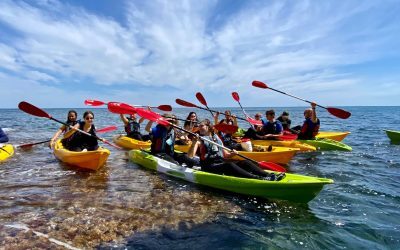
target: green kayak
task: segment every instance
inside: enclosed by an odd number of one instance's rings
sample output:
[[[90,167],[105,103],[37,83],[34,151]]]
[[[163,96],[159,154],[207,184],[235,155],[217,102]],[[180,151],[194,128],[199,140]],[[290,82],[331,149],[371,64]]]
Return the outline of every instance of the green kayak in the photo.
[[[300,142],[313,146],[317,148],[317,150],[331,150],[348,151],[352,151],[352,148],[349,146],[341,142],[336,141],[331,139],[323,138],[317,138],[314,140],[297,140]]]
[[[215,174],[193,169],[178,165],[154,156],[145,151],[139,150],[131,150],[129,153],[129,159],[133,162],[146,168],[172,176],[194,183],[232,192],[252,196],[256,196],[269,199],[290,200],[290,201],[306,203],[312,200],[320,192],[324,185],[334,183],[331,179],[312,177],[286,173],[286,177],[279,181],[272,181],[242,178]]]
[[[396,144],[400,144],[400,131],[386,130],[385,131],[387,135],[391,141],[392,143]]]

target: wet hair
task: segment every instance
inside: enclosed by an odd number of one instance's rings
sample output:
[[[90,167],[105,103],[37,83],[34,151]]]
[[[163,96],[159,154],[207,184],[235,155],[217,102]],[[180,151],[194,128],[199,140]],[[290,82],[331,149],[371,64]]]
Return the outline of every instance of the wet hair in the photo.
[[[71,122],[69,118],[70,113],[76,114],[75,115],[76,119],[77,117],[78,116],[76,111],[74,110],[69,110],[67,116],[67,123]]]
[[[93,117],[94,119],[94,115],[92,111],[85,111],[83,115],[84,120],[90,113]]]

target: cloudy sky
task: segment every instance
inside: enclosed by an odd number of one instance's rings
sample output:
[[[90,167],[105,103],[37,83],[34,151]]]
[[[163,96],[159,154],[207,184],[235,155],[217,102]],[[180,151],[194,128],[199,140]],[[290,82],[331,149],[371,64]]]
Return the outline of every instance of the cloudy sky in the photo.
[[[0,8],[0,108],[15,108],[22,99],[41,107],[82,107],[85,99],[94,99],[152,105],[168,104],[175,105],[175,98],[196,102],[195,93],[201,91],[206,98],[209,106],[237,106],[231,95],[232,90],[238,92],[243,106],[305,106],[303,102],[272,91],[251,87],[252,80],[261,80],[273,88],[328,106],[371,105],[400,105],[400,2],[396,0],[289,1],[195,0],[107,1],[103,0],[69,1],[44,0],[36,1],[15,1],[1,0]]]

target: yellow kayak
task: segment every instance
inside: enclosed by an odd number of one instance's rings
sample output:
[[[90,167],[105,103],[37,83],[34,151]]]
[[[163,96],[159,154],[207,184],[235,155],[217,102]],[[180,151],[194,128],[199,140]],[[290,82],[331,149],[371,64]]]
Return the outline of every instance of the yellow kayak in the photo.
[[[280,147],[297,148],[301,151],[315,151],[316,149],[316,147],[294,140],[290,141],[267,140],[266,140],[252,140],[253,147],[256,146],[276,146]]]
[[[262,148],[266,151],[259,152],[255,152],[239,151],[237,152],[252,159],[256,161],[264,161],[277,163],[287,165],[288,163],[293,157],[296,153],[300,151],[299,148],[279,147],[272,147],[271,151],[267,151],[268,147],[264,147]],[[183,152],[188,152],[189,148],[190,148],[190,144],[186,145],[176,145],[175,143],[174,148],[175,150]],[[231,159],[238,160],[243,160],[243,158],[239,156],[235,156]]]
[[[56,158],[65,163],[71,165],[86,169],[95,170],[99,169],[100,167],[104,165],[107,160],[110,153],[108,149],[100,147],[97,150],[93,151],[78,152],[70,151],[64,148],[60,139],[54,144],[54,154]]]
[[[325,138],[341,142],[350,132],[344,132],[326,131],[321,131],[317,134],[316,138]]]
[[[113,139],[114,143],[121,147],[125,148],[126,149],[143,149],[150,148],[151,145],[151,141],[142,141],[130,138],[124,135],[117,135],[113,137]]]
[[[0,162],[4,161],[11,157],[14,153],[14,149],[13,145],[9,144],[2,144],[4,145],[0,146]]]

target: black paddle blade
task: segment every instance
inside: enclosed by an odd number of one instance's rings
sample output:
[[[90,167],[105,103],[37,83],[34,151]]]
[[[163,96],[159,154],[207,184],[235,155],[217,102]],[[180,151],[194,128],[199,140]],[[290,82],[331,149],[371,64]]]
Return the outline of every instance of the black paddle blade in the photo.
[[[27,102],[23,101],[19,103],[18,108],[23,111],[27,113],[35,116],[47,118],[51,118],[51,116],[43,110]]]
[[[255,87],[267,89],[268,87],[266,84],[260,81],[258,81],[256,80],[252,82],[252,85]]]
[[[205,106],[207,106],[207,103],[203,95],[199,92],[196,93],[196,98],[197,98],[199,102]]]
[[[239,102],[240,101],[239,94],[236,92],[232,92],[232,96],[235,101]]]
[[[351,113],[347,111],[337,108],[329,107],[325,108],[327,109],[329,113],[337,117],[342,119],[346,119],[350,117],[351,115]]]

